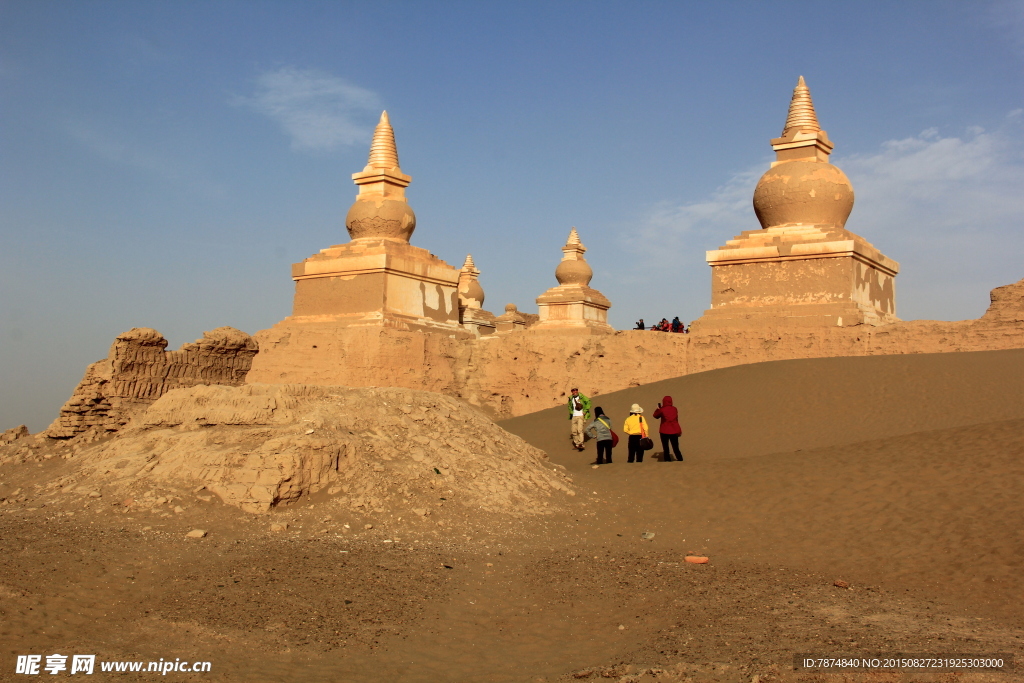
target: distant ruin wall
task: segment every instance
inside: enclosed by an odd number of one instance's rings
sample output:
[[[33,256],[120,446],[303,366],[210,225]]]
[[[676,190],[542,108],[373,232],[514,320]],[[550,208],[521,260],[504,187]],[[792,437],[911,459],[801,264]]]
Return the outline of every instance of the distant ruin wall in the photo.
[[[710,329],[687,335],[646,331],[621,331],[611,335],[594,336],[525,330],[465,342],[440,335],[382,329],[344,330],[326,323],[298,323],[287,320],[256,335],[260,349],[246,382],[360,386],[396,386],[449,394],[485,408],[501,419],[557,406],[573,386],[592,396],[692,373],[750,363],[805,358],[992,350],[1024,348],[1024,280],[992,291],[990,309],[980,319],[956,322],[914,321],[878,326],[822,327],[799,329],[772,326],[770,319],[755,329]]]
[[[202,338],[175,351],[166,351],[167,341],[158,331],[148,328],[134,328],[116,337],[106,359],[90,365],[71,397],[60,410],[59,416],[43,434],[52,438],[67,439],[82,435],[97,436],[116,431],[128,422],[133,415],[147,407],[171,389],[207,384],[239,385],[243,383],[257,350],[255,342],[249,335],[230,327],[222,327],[205,333]]]

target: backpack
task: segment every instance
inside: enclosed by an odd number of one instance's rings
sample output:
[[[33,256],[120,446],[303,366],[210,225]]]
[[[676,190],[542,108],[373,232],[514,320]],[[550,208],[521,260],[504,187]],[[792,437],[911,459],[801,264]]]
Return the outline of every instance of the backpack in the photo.
[[[612,446],[613,448],[617,446],[619,441],[619,437],[618,436],[611,427],[610,422],[605,421],[606,418],[597,418],[608,428],[611,435]]]

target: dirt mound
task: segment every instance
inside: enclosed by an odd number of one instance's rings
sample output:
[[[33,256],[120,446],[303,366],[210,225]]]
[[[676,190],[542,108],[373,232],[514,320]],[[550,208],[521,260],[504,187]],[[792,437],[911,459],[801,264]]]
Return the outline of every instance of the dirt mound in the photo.
[[[116,436],[103,442],[78,448],[80,475],[59,485],[86,495],[129,497],[128,505],[145,508],[164,503],[154,490],[206,490],[247,512],[263,512],[325,490],[340,506],[363,512],[408,511],[411,517],[427,517],[440,498],[446,505],[516,516],[548,513],[560,507],[566,494],[574,495],[567,478],[555,467],[544,464],[546,454],[500,428],[479,411],[449,397],[406,389],[322,387],[297,385],[211,385],[169,391]]]

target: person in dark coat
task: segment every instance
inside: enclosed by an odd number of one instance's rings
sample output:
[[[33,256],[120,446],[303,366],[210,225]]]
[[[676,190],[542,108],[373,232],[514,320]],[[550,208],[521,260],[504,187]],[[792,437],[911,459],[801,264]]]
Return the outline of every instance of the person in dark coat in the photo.
[[[681,434],[681,428],[678,421],[678,409],[673,406],[673,400],[671,396],[665,396],[659,406],[654,412],[652,417],[662,419],[659,431],[664,453],[663,461],[673,461],[669,448],[670,444],[678,461],[683,461],[679,446],[679,438]]]

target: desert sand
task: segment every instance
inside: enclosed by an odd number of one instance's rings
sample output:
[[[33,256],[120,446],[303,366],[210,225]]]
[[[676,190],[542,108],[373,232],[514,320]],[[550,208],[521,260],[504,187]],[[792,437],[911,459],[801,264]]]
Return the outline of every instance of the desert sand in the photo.
[[[231,418],[206,418],[207,426],[185,428],[166,404],[178,392],[245,389],[259,394],[260,386],[179,388],[152,405],[149,423],[76,448],[26,436],[0,448],[0,635],[3,680],[32,680],[12,673],[17,654],[96,654],[102,660],[210,660],[210,674],[170,674],[166,680],[283,681],[898,681],[1024,681],[1019,672],[827,674],[793,669],[793,654],[1022,654],[1021,560],[1024,555],[1024,350],[982,352],[777,361],[713,370],[599,396],[617,429],[634,401],[651,413],[663,395],[672,395],[681,413],[685,462],[660,462],[658,445],[642,464],[626,465],[624,444],[616,449],[614,464],[595,468],[593,443],[581,454],[570,448],[567,417],[559,406],[488,426],[481,412],[450,398],[428,405],[431,394],[390,388],[386,396],[358,395],[362,406],[394,402],[396,424],[414,403],[445,442],[425,445],[421,458],[459,451],[462,459],[403,492],[374,476],[395,464],[381,447],[362,456],[374,487],[361,502],[337,485],[311,486],[294,503],[248,513],[208,476],[207,488],[176,486],[171,466],[161,484],[133,492],[119,471],[147,463],[145,439],[216,439],[216,429],[287,430],[292,423],[230,425]],[[545,494],[486,507],[478,501],[490,480],[519,482],[527,474],[552,485]],[[343,453],[346,432],[322,409],[312,429],[334,434],[323,439]],[[488,474],[473,459],[507,457]],[[151,680],[154,674],[117,673],[108,680]],[[708,564],[688,564],[686,555],[707,556]],[[407,435],[418,437],[424,421],[413,421]]]

